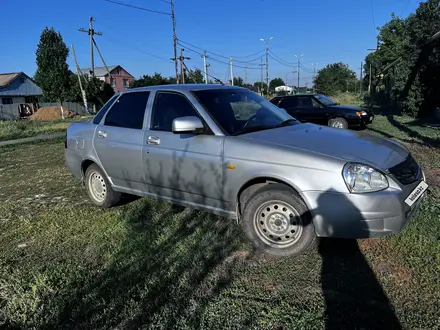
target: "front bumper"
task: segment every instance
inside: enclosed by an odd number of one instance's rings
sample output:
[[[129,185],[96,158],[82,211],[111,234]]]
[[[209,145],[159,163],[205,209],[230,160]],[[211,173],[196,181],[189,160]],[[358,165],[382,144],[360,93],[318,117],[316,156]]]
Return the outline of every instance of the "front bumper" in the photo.
[[[371,193],[361,194],[339,193],[330,191],[322,192],[313,191],[303,192],[304,197],[309,205],[312,214],[316,234],[320,237],[349,238],[358,238],[381,237],[397,233],[401,231],[409,222],[419,207],[424,195],[418,201],[410,207],[404,201],[415,187],[419,184],[420,180],[410,185],[404,186],[392,185],[387,189],[383,191]]]
[[[365,116],[362,116],[361,119],[361,125],[365,125],[364,126],[368,125],[372,123],[374,119],[374,115],[373,113],[369,113]]]

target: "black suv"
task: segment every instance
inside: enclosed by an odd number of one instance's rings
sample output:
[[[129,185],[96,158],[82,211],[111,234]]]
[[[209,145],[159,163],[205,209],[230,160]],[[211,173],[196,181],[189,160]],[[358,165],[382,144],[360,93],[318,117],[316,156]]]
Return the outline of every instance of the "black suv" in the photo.
[[[359,107],[345,105],[341,105],[324,95],[320,94],[306,94],[302,95],[278,96],[269,101],[286,111],[292,116],[302,122],[309,122],[321,125],[326,125],[337,128],[356,128],[360,129],[364,128],[373,121],[374,117],[373,113]]]

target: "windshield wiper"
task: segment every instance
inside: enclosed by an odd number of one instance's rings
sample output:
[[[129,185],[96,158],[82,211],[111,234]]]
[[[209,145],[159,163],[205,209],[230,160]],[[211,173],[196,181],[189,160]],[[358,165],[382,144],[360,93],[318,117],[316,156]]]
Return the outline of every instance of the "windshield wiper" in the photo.
[[[291,123],[293,122],[297,122],[297,120],[292,118],[290,119],[288,119],[277,125],[276,127],[282,127],[287,126]]]
[[[275,125],[256,125],[258,126],[253,126],[247,127],[231,134],[233,136],[234,136],[247,133],[259,131],[269,129],[277,128],[279,126]]]

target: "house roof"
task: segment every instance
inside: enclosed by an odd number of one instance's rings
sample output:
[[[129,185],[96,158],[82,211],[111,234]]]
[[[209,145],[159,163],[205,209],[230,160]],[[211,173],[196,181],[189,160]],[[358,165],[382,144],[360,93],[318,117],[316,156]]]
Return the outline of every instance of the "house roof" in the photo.
[[[36,85],[35,81],[23,72],[17,72],[13,73],[0,73],[0,96],[38,96],[42,95],[42,91],[40,87]],[[25,77],[24,82],[20,81],[19,84],[15,84],[16,80],[21,77]]]
[[[0,88],[3,88],[7,86],[14,80],[19,76],[22,74],[25,74],[22,72],[17,72],[13,73],[7,73],[1,74],[0,72]]]
[[[96,67],[94,68],[94,72],[96,77],[103,77],[107,75],[107,70],[104,65],[103,67]],[[111,65],[113,66],[108,66],[109,71],[111,72],[116,68],[121,66],[118,65]],[[79,70],[81,70],[83,74],[89,73],[90,69],[91,68],[83,68]]]

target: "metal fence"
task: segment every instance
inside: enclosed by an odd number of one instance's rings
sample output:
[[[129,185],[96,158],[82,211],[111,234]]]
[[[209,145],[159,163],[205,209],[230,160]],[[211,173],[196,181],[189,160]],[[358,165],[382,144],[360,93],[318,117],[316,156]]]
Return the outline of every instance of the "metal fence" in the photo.
[[[18,104],[8,104],[6,105],[0,104],[0,120],[19,120],[20,118],[20,112]]]
[[[71,102],[63,102],[63,106],[64,108],[77,113],[81,115],[87,115],[86,107],[85,109],[84,104]],[[56,102],[52,103],[39,103],[39,107],[61,106],[60,105],[60,104]],[[88,104],[88,106],[90,113],[94,114],[96,111],[93,105],[92,104]]]

